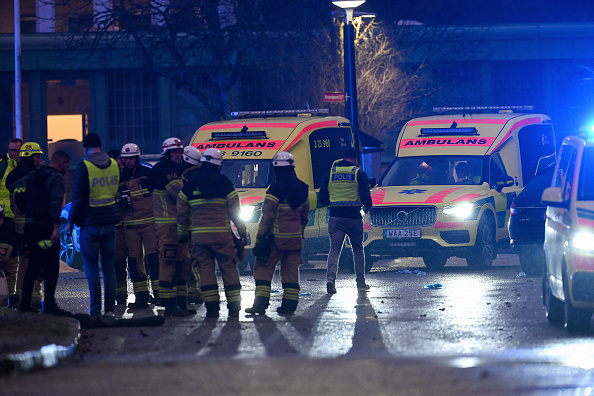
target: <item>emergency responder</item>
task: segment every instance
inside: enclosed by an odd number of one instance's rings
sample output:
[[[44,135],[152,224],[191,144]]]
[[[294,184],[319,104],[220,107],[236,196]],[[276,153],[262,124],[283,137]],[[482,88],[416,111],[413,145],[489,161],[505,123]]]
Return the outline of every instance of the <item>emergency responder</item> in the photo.
[[[2,205],[0,205],[0,270],[4,272],[8,286],[8,307],[15,308],[18,308],[13,305],[15,296],[16,280],[18,269],[18,250],[17,245],[18,241],[13,228],[9,223],[5,222],[4,209]]]
[[[80,162],[76,170],[73,191],[73,198],[65,231],[70,232],[74,224],[80,226],[80,243],[85,272],[87,277],[90,295],[90,315],[100,315],[102,311],[102,294],[99,270],[99,255],[101,259],[101,265],[104,283],[104,311],[106,316],[114,316],[116,296],[115,253],[115,226],[120,220],[119,211],[116,201],[117,192],[119,183],[119,165],[105,153],[101,151],[101,139],[96,133],[89,133],[83,139],[83,145],[86,155],[84,161]]]
[[[123,225],[121,219],[123,215],[120,207],[120,222],[116,223],[115,259],[114,263],[116,274],[116,304],[119,306],[126,306],[128,294],[127,289],[127,252],[125,240],[125,235]],[[108,151],[108,156],[116,161],[120,169],[120,174],[125,165],[121,161],[121,149],[113,149]]]
[[[344,152],[342,160],[334,161],[330,172],[323,181],[319,194],[320,202],[329,206],[329,214],[328,229],[331,245],[327,263],[327,294],[336,294],[335,284],[338,262],[346,235],[348,235],[352,247],[357,287],[359,291],[366,291],[370,289],[365,280],[365,260],[363,246],[363,223],[361,213],[361,207],[366,214],[372,205],[367,174],[357,166],[358,151],[351,147],[347,147]]]
[[[26,249],[24,236],[25,218],[25,214],[14,210],[13,195],[13,185],[17,181],[35,170],[42,162],[42,156],[43,152],[39,144],[35,142],[26,142],[21,147],[19,153],[20,160],[17,165],[8,175],[6,179],[6,186],[11,194],[11,207],[14,214],[14,226],[18,241],[19,251],[19,262],[15,297],[14,298],[16,304],[22,293],[22,285],[27,266],[28,258],[25,253]],[[32,297],[31,306],[36,309],[42,309],[41,302],[42,297],[41,286],[41,275],[35,282]]]
[[[128,266],[135,296],[135,302],[128,304],[128,308],[137,309],[147,308],[149,303],[149,287],[144,262],[144,255],[150,268],[158,268],[159,262],[154,222],[152,196],[147,187],[151,168],[140,163],[140,148],[135,143],[126,143],[121,150],[121,160],[124,166],[120,174],[119,199],[125,236],[125,241],[128,254]]]
[[[20,148],[24,142],[18,138],[11,138],[8,143],[8,151],[6,155],[0,158],[0,205],[4,208],[3,212],[4,216],[3,222],[5,225],[5,229],[12,229],[14,233],[14,215],[10,207],[10,193],[6,185],[6,180],[11,171],[16,167],[19,161]],[[15,282],[9,283],[9,293],[8,306],[14,308],[18,307],[19,294],[16,294],[16,282],[17,272],[13,274]],[[14,251],[17,258],[14,262],[15,266],[13,270],[18,270],[18,260],[20,241],[17,240]]]
[[[190,304],[201,304],[204,302],[200,288],[200,278],[198,266],[192,265],[191,270],[187,284],[187,292],[188,290],[187,301]],[[201,153],[195,146],[186,146],[183,151],[182,160],[183,158],[184,171],[182,175],[182,185],[186,178],[186,173],[190,170],[200,166]],[[192,249],[191,240],[188,246],[188,254],[191,254]]]
[[[302,260],[303,238],[305,227],[309,220],[309,201],[308,197],[309,189],[308,185],[297,178],[295,171],[295,162],[293,156],[287,152],[279,152],[274,156],[272,163],[276,179],[267,191],[262,208],[262,213],[259,224],[254,254],[257,258],[254,270],[254,277],[256,286],[254,304],[251,308],[246,308],[246,312],[252,314],[264,314],[269,304],[272,278],[279,259],[281,264],[280,270],[282,286],[284,291],[281,306],[276,309],[279,314],[291,315],[295,312],[299,298],[299,266]],[[261,257],[258,253],[260,246],[263,242],[261,239],[268,230],[273,236],[273,241],[268,252]]]
[[[220,173],[222,165],[222,155],[219,150],[211,148],[204,151],[200,160],[201,166],[187,173],[187,179],[178,200],[177,215],[179,244],[187,244],[189,230],[193,244],[192,261],[195,266],[199,264],[201,287],[208,318],[217,318],[219,314],[219,306],[220,300],[215,269],[215,256],[218,263],[223,279],[229,317],[238,317],[241,308],[240,281],[237,266],[239,260],[233,232],[230,225],[230,219],[234,224],[240,237],[241,245],[245,246],[247,242],[246,226],[240,215],[240,204],[238,195],[229,179]]]
[[[160,263],[159,272],[159,294],[161,305],[165,307],[165,316],[187,316],[196,314],[196,310],[187,308],[187,282],[191,267],[186,245],[178,245],[176,213],[176,204],[182,185],[181,177],[183,145],[178,138],[172,137],[164,140],[162,144],[161,159],[151,170],[149,181],[149,188],[152,192],[153,208]]]

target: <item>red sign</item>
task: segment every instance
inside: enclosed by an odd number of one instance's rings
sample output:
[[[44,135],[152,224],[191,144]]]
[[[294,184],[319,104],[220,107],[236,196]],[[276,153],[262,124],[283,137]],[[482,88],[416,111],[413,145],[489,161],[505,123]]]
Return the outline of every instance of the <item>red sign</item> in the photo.
[[[341,93],[337,92],[338,93],[324,93],[324,102],[345,102],[345,93]]]

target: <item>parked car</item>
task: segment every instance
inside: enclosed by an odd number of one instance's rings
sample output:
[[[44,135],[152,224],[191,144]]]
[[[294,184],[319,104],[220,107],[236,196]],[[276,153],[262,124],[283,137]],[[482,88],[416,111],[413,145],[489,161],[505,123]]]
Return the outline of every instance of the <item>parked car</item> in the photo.
[[[545,236],[545,222],[546,206],[541,201],[543,191],[548,187],[550,187],[554,170],[554,162],[547,167],[539,171],[514,200],[510,208],[510,216],[509,225],[510,243],[515,254],[518,254],[522,269],[528,276],[539,277],[543,275],[544,267],[544,252],[543,247]]]
[[[594,139],[575,136],[569,136],[564,139],[559,152],[557,163],[554,173],[551,186],[543,191],[542,200],[547,206],[545,229],[545,273],[543,279],[543,299],[546,315],[550,323],[563,323],[569,332],[588,332],[594,305],[594,178],[591,173],[594,166]]]

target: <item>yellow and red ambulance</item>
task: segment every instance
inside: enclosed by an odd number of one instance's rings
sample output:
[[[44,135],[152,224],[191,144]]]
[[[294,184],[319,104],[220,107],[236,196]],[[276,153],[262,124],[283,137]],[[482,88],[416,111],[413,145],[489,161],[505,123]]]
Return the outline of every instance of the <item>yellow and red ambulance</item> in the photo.
[[[197,130],[190,143],[202,152],[209,148],[216,148],[223,153],[223,166],[221,172],[231,180],[239,194],[241,204],[242,216],[246,222],[249,236],[249,242],[246,257],[240,265],[241,271],[253,263],[253,257],[250,252],[254,244],[263,201],[268,187],[275,180],[271,161],[275,154],[281,151],[291,152],[295,159],[297,176],[310,186],[310,205],[309,222],[305,228],[304,258],[321,253],[327,253],[329,249],[327,207],[318,207],[317,193],[334,160],[340,158],[345,148],[353,146],[353,135],[350,122],[346,117],[328,116],[328,109],[318,110],[294,110],[237,112],[232,114],[236,119],[208,123]]]
[[[551,120],[547,115],[519,113],[509,107],[481,107],[477,108],[440,108],[435,110],[444,114],[413,119],[404,125],[397,140],[394,160],[385,171],[376,188],[372,191],[373,207],[365,218],[365,248],[367,260],[389,257],[422,257],[426,266],[435,269],[445,266],[447,259],[453,256],[465,258],[469,267],[477,269],[490,268],[499,248],[509,249],[508,224],[512,199],[534,175],[540,158],[555,155],[555,139]]]

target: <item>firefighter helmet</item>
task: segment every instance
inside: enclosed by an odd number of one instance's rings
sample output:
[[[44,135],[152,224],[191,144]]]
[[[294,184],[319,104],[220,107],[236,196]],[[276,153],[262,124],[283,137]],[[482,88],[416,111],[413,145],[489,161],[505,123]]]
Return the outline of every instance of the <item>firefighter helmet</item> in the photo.
[[[222,156],[221,152],[217,149],[213,148],[209,148],[203,152],[201,159],[200,157],[200,162],[204,162],[214,164],[212,165],[222,166]]]
[[[127,158],[141,155],[141,152],[139,146],[133,143],[128,143],[123,146],[121,150],[121,154],[120,154],[122,158]]]
[[[30,157],[35,154],[43,154],[43,152],[39,144],[35,142],[27,142],[22,145],[20,149],[20,157]]]
[[[164,140],[162,144],[161,155],[165,155],[167,151],[177,149],[183,149],[183,145],[180,139],[173,137]]]
[[[198,149],[196,147],[192,146],[186,146],[183,150],[183,155],[182,157],[184,161],[192,165],[198,165],[201,157],[202,155]]]
[[[293,155],[287,152],[279,152],[273,157],[272,164],[275,167],[283,167],[288,166],[295,167],[295,163]]]

